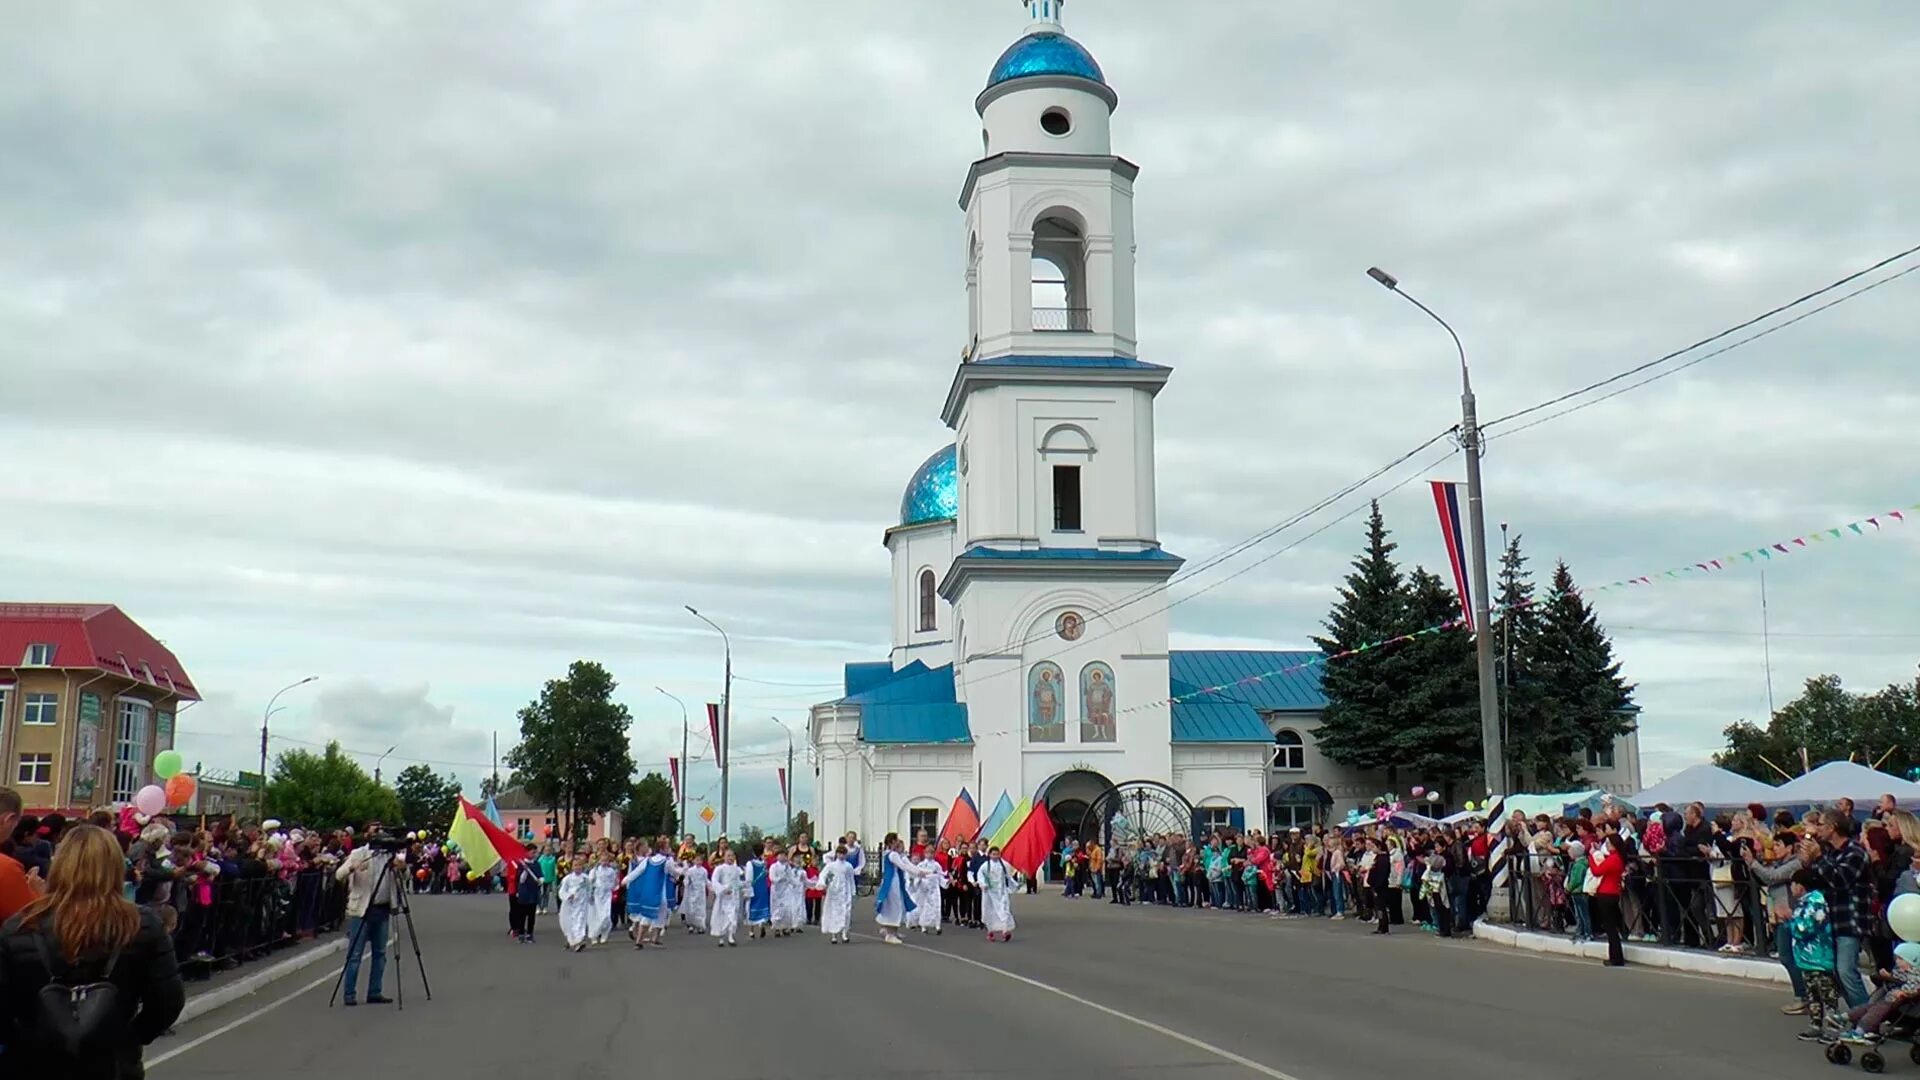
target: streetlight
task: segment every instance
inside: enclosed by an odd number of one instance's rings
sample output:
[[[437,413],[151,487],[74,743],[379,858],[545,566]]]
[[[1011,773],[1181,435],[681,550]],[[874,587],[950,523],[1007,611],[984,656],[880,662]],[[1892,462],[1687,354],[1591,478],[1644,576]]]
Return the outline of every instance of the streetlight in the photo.
[[[722,627],[690,605],[686,605],[684,609],[720,634],[723,640],[724,664],[723,699],[721,705],[720,745],[716,749],[721,774],[720,815],[721,833],[722,837],[728,836],[730,763],[728,752],[730,741],[730,708],[731,658],[730,639]]]
[[[677,820],[681,830],[685,831],[687,827],[686,808],[687,772],[689,767],[688,756],[688,720],[685,702],[656,684],[656,691],[676,702],[680,707],[683,717],[683,744],[679,767],[681,772],[679,779],[679,810]]]
[[[786,732],[788,741],[788,748],[785,789],[784,793],[786,821],[785,830],[789,844],[794,840],[792,835],[793,817],[791,792],[794,781],[793,761],[794,757],[794,736],[791,728],[777,717],[771,717],[773,722]]]
[[[1490,623],[1486,542],[1480,458],[1483,443],[1477,422],[1476,403],[1471,385],[1466,354],[1457,333],[1443,318],[1399,287],[1398,279],[1376,266],[1366,270],[1369,277],[1409,302],[1446,330],[1456,347],[1462,380],[1462,417],[1460,441],[1466,460],[1474,619],[1483,747],[1483,767],[1489,794],[1508,794],[1501,739],[1499,693],[1493,670],[1493,648],[1488,630]]]
[[[263,713],[260,748],[260,788],[258,804],[261,820],[265,820],[267,767],[270,717],[274,711],[274,705],[280,696],[289,691],[317,680],[320,676],[312,675],[287,686],[278,691],[271,697]]]
[[[393,753],[397,748],[397,746],[391,746],[377,758],[374,774],[375,785],[379,785],[381,777],[381,767],[386,757]]]

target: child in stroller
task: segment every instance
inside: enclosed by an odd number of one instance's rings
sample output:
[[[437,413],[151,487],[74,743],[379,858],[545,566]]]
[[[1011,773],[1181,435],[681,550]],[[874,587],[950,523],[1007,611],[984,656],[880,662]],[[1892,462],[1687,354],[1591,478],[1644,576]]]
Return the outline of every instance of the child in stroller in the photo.
[[[1829,1061],[1846,1065],[1849,1055],[1848,1044],[1863,1047],[1859,1063],[1867,1072],[1878,1073],[1884,1068],[1885,1061],[1879,1046],[1889,1040],[1910,1044],[1909,1057],[1920,1064],[1920,1043],[1916,1043],[1916,1029],[1920,1027],[1920,943],[1903,943],[1896,948],[1894,970],[1877,972],[1874,980],[1880,985],[1868,1003],[1853,1009],[1847,1014],[1851,1024],[1828,1049]]]

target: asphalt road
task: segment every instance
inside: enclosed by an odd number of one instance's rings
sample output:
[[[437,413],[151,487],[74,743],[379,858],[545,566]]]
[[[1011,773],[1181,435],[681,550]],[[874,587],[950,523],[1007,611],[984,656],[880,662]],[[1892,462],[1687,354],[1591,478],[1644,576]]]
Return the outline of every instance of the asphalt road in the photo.
[[[667,949],[639,952],[618,944],[575,956],[564,951],[550,921],[537,946],[507,939],[503,898],[423,897],[415,911],[435,998],[425,1001],[410,951],[403,951],[406,1007],[329,1008],[317,968],[184,1026],[147,1053],[154,1079],[276,1076],[358,1080],[475,1076],[564,1076],[574,1080],[680,1075],[709,1080],[760,1078],[977,1077],[1156,1076],[1347,1080],[1393,1076],[1421,1080],[1665,1076],[1680,1080],[1751,1080],[1837,1074],[1777,1011],[1784,990],[1527,954],[1408,932],[1377,938],[1356,922],[1292,921],[1068,901],[1046,894],[1016,899],[1016,940],[1000,945],[955,929],[893,949],[870,938],[832,947],[816,934],[718,949],[705,939],[670,934]],[[856,928],[872,932],[870,906],[861,905]]]

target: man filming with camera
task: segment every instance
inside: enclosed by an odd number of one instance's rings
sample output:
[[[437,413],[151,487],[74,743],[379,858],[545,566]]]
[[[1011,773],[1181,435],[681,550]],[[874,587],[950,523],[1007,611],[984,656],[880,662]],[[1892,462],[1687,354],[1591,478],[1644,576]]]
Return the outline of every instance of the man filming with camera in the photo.
[[[392,1003],[382,992],[394,898],[405,879],[405,861],[402,852],[382,845],[381,822],[368,823],[363,844],[353,850],[336,870],[336,879],[347,884],[348,954],[345,962],[343,1004],[349,1007],[358,1005],[357,986],[362,949],[370,944],[373,950],[365,1001],[372,1006]]]

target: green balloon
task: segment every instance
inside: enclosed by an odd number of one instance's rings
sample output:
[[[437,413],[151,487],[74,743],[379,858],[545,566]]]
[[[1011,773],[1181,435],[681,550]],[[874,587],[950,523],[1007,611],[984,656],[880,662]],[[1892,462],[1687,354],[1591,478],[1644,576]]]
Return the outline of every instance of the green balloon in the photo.
[[[184,768],[184,762],[181,754],[173,750],[166,750],[157,755],[153,763],[154,774],[163,781],[171,778],[181,773]]]

